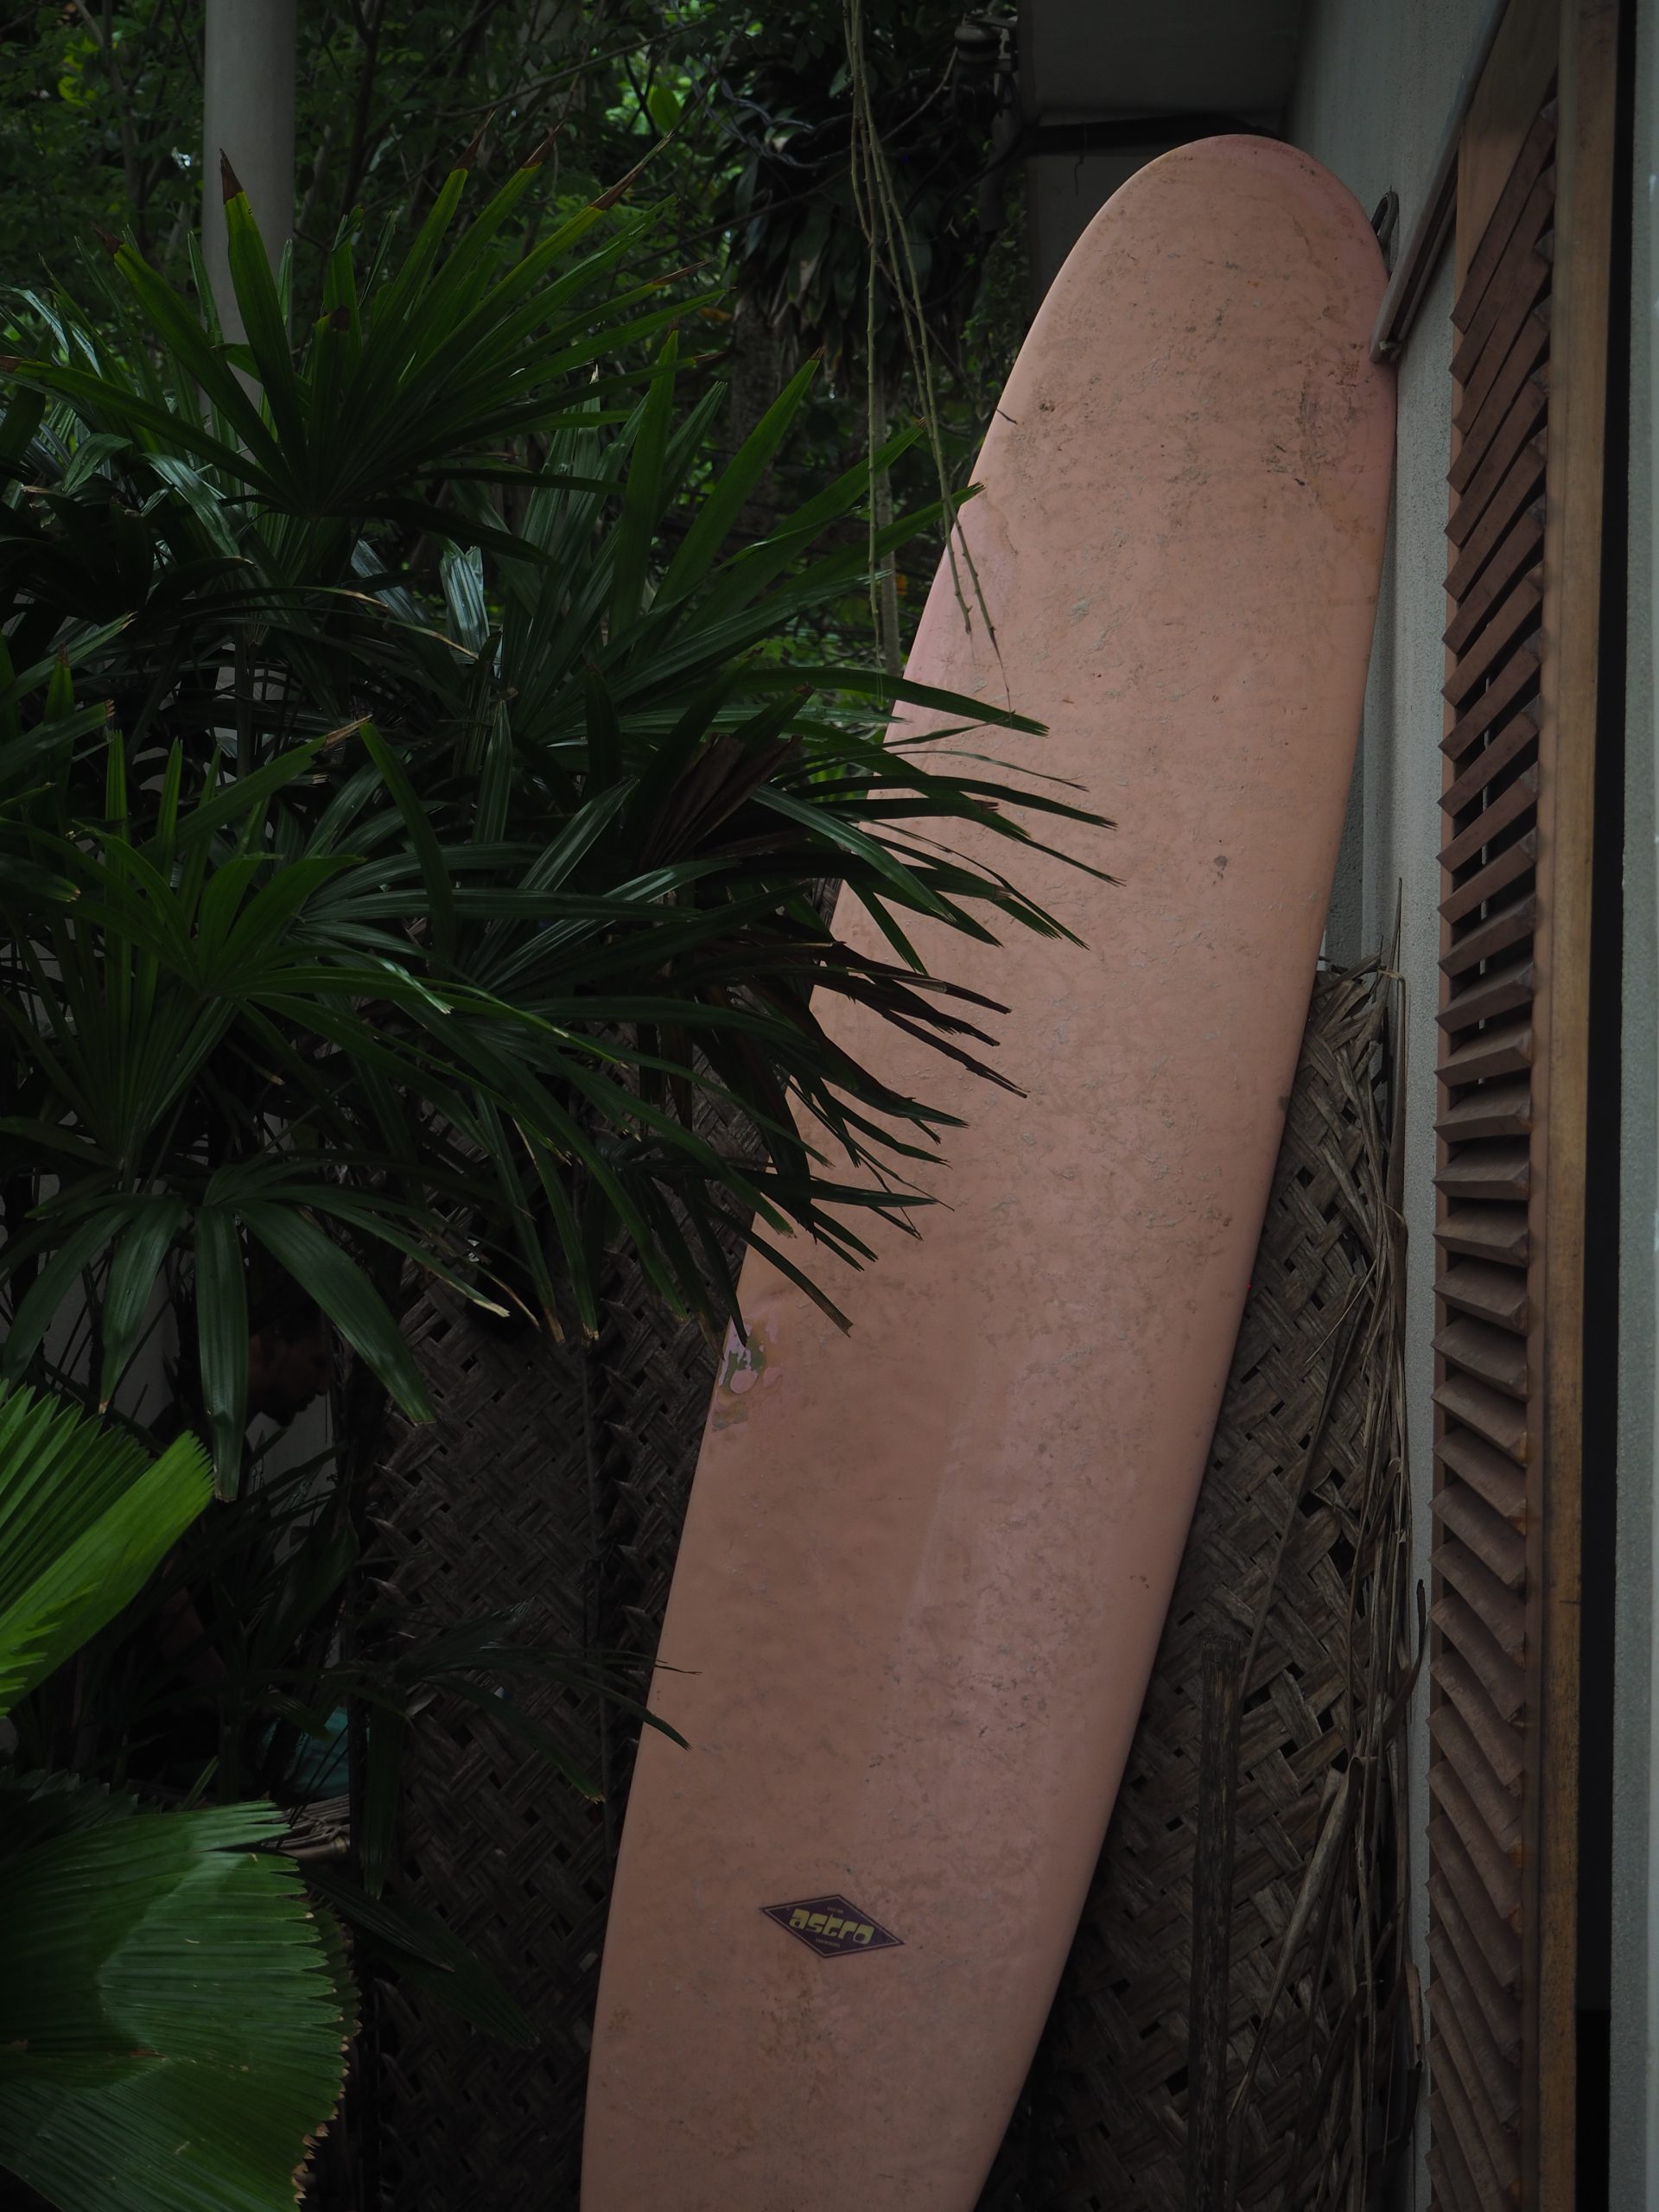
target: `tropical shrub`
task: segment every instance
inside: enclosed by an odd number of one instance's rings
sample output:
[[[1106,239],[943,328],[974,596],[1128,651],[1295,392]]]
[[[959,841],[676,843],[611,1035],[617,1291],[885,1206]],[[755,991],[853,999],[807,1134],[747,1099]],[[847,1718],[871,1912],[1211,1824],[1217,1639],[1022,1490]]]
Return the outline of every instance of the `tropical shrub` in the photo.
[[[266,1847],[287,1833],[284,1816],[269,1803],[167,1812],[68,1776],[21,1773],[0,1758],[0,1875],[7,1900],[0,1935],[0,2167],[65,2212],[280,2212],[295,2202],[294,2176],[339,2104],[353,1993],[338,1929],[306,1896],[294,1865]],[[72,1407],[18,1390],[0,1397],[0,1715],[116,1615],[213,1497],[209,1462],[194,1440],[182,1437],[155,1460],[131,1438],[88,1420]]]
[[[602,1656],[535,1650],[512,1619],[442,1626],[384,1617],[364,1580],[365,1486],[388,1403],[418,1421],[429,1407],[399,1318],[423,1274],[505,1322],[589,1330],[607,1255],[628,1249],[667,1302],[715,1325],[736,1319],[730,1241],[746,1236],[816,1294],[814,1254],[864,1261],[871,1218],[909,1221],[949,1116],[890,1088],[826,1037],[813,994],[852,998],[992,1080],[988,1002],[927,971],[912,940],[917,918],[984,940],[1001,925],[1058,929],[999,868],[951,850],[956,831],[1028,850],[1043,815],[1090,821],[1050,786],[1018,787],[955,741],[971,724],[1033,724],[809,652],[810,617],[861,586],[871,550],[847,524],[908,433],[750,543],[733,537],[751,490],[789,438],[814,373],[804,369],[723,467],[709,460],[718,390],[682,405],[681,308],[664,295],[653,217],[596,201],[525,249],[516,219],[539,173],[534,159],[461,229],[463,165],[395,269],[342,236],[329,261],[324,312],[298,341],[244,196],[226,180],[232,262],[246,344],[226,344],[212,315],[117,240],[68,293],[20,295],[15,318],[36,342],[0,365],[0,948],[3,1382],[54,1389],[163,1444],[188,1433],[208,1445],[219,1496],[123,1614],[17,1711],[34,1763],[150,1793],[296,1802],[343,1706],[354,1714],[355,1866],[314,1882],[396,1969],[430,1979],[495,2033],[529,2029],[443,1930],[383,1896],[401,1743],[437,1689],[482,1704],[534,1755],[563,1762],[559,1734],[497,1693],[513,1679],[617,1693]],[[348,1349],[330,1446],[278,1469],[258,1440],[330,1375],[334,1336]],[[880,925],[885,954],[852,944],[825,920],[824,886],[844,886]],[[267,1340],[295,1308],[305,1384],[274,1382]],[[931,709],[928,729],[882,743],[884,718],[901,706]],[[875,533],[876,559],[938,518],[932,509]],[[710,1137],[711,1101],[746,1134]]]
[[[7,810],[36,888],[6,912],[7,1018],[20,1050],[22,1092],[6,1122],[22,1206],[5,1267],[39,1269],[13,1313],[4,1371],[26,1371],[67,1292],[88,1271],[118,1292],[101,1328],[101,1395],[118,1387],[153,1287],[171,1262],[194,1287],[200,1389],[222,1489],[235,1487],[246,1388],[243,1254],[252,1248],[306,1287],[407,1413],[426,1408],[383,1287],[412,1259],[474,1298],[590,1326],[594,1258],[620,1236],[680,1308],[730,1313],[717,1230],[742,1217],[791,1274],[794,1230],[859,1258],[859,1212],[902,1213],[915,1201],[893,1174],[943,1121],[834,1051],[809,1007],[814,988],[857,997],[957,1054],[985,1043],[981,1006],[922,969],[904,925],[918,914],[983,937],[984,909],[1039,930],[1056,926],[1001,875],[932,842],[956,823],[1024,840],[1001,779],[950,757],[942,734],[890,748],[846,703],[905,699],[1028,730],[1019,717],[779,651],[792,618],[861,572],[863,548],[812,554],[868,484],[858,467],[759,544],[728,545],[728,531],[803,399],[810,367],[694,502],[715,397],[677,419],[673,332],[642,368],[633,354],[671,316],[632,270],[649,256],[650,218],[585,211],[515,264],[497,249],[533,162],[442,252],[466,181],[458,169],[404,266],[360,296],[349,239],[331,264],[328,309],[297,350],[244,197],[229,198],[232,260],[250,344],[228,346],[125,245],[111,270],[139,313],[115,341],[61,299],[32,301],[58,356],[13,362],[3,442],[16,487],[0,512],[0,599],[9,652],[0,702],[23,779]],[[812,895],[826,877],[847,883],[882,925],[893,957],[874,960],[830,933]],[[713,1150],[694,1127],[696,1100],[715,1090],[745,1109],[759,1140],[754,1166]],[[44,688],[43,721],[18,753],[21,702]],[[846,1165],[831,1170],[796,1130],[793,1106]],[[1021,813],[1072,811],[1055,797],[1020,791]]]

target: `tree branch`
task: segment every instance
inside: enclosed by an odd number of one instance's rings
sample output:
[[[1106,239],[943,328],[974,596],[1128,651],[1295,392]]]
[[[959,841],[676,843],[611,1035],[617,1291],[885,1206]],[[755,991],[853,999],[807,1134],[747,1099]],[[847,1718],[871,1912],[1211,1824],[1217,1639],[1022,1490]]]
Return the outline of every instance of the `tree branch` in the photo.
[[[354,205],[364,171],[375,86],[378,72],[379,41],[389,0],[371,0],[367,8],[359,0],[351,0],[351,12],[363,45],[363,59],[359,73],[352,132],[340,209],[340,220],[346,220]]]

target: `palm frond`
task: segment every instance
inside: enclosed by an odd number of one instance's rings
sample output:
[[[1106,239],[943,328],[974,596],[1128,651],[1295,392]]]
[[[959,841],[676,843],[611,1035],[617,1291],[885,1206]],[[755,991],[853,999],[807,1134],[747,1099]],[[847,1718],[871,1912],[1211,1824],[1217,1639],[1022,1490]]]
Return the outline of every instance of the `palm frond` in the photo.
[[[6,1933],[0,1943],[0,2164],[64,2212],[292,2212],[303,2159],[338,2107],[353,2005],[340,1937],[283,1857],[264,1849],[287,1826],[271,1806],[248,1805],[183,1813],[142,1812],[127,1798],[25,1781],[0,1783],[0,1857],[7,1888]]]
[[[213,1486],[206,1456],[193,1438],[182,1437],[154,1459],[137,1441],[90,1420],[73,1407],[16,1389],[0,1396],[0,1713],[5,1711],[123,1609],[139,1592],[160,1560],[209,1502]]]

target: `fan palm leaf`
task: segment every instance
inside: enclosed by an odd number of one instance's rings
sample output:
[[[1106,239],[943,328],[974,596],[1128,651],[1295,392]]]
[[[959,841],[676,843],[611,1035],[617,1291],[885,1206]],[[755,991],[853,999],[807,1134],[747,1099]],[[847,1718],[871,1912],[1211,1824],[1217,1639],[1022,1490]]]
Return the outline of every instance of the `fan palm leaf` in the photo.
[[[0,1873],[8,1904],[0,1943],[0,2165],[64,2212],[272,2212],[297,2202],[296,2173],[338,2104],[352,1993],[338,1930],[307,1899],[292,1864],[262,1848],[286,1833],[285,1819],[268,1804],[164,1813],[67,1778],[0,1777]],[[212,1496],[207,1457],[188,1437],[154,1460],[130,1438],[25,1390],[0,1397],[0,1713],[126,1606]]]
[[[0,1947],[0,2164],[63,2212],[283,2212],[296,2204],[305,2158],[338,2107],[352,1999],[340,1936],[304,1893],[293,1865],[266,1849],[287,1827],[273,1807],[251,1805],[175,1813],[149,1811],[87,1787],[0,1783],[0,1864],[9,1906]]]

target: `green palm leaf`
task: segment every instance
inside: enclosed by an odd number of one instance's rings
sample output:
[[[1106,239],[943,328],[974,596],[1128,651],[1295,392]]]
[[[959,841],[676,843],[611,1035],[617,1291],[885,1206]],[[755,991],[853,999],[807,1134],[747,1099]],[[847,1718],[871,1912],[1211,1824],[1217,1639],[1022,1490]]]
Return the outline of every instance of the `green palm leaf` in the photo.
[[[206,1456],[193,1438],[181,1438],[154,1460],[137,1442],[83,1416],[74,1408],[18,1389],[0,1398],[0,1713],[44,1677],[135,1598],[161,1560],[212,1498],[212,1480]]]
[[[97,321],[59,299],[35,303],[61,358],[16,365],[16,437],[40,495],[0,505],[0,583],[19,604],[16,665],[54,682],[63,605],[96,569],[106,619],[74,664],[78,697],[107,690],[130,767],[118,808],[95,783],[96,741],[17,829],[20,859],[73,880],[76,895],[0,942],[0,1019],[22,1049],[34,1110],[8,1116],[42,1199],[19,1246],[9,1374],[39,1373],[54,1324],[90,1278],[110,1309],[106,1384],[115,1389],[157,1268],[194,1294],[199,1418],[228,1491],[245,1452],[247,1268],[300,1280],[396,1402],[419,1415],[425,1398],[396,1317],[404,1257],[479,1296],[591,1326],[609,1250],[627,1243],[665,1299],[724,1321],[734,1295],[721,1241],[735,1223],[861,1262],[867,1213],[902,1219],[924,1197],[906,1179],[950,1122],[834,1047],[814,993],[849,998],[988,1077],[991,1038],[946,981],[925,976],[912,915],[985,944],[1002,925],[1064,933],[986,855],[1039,850],[1031,823],[1095,825],[1076,793],[1040,788],[1040,730],[1018,712],[912,685],[802,643],[821,611],[862,583],[872,547],[853,518],[909,432],[746,545],[734,533],[802,414],[809,365],[721,467],[709,454],[721,394],[681,353],[654,265],[653,215],[586,208],[518,257],[501,245],[537,180],[532,158],[468,226],[459,166],[397,273],[359,280],[349,241],[335,248],[319,323],[292,341],[245,202],[232,192],[229,221],[248,346],[235,348],[127,247],[109,264]],[[824,883],[841,882],[877,921],[897,964],[852,951],[823,922]],[[1006,731],[1021,772],[950,757],[967,730]],[[877,558],[947,518],[936,506],[877,533]],[[700,1101],[747,1127],[715,1145],[697,1123]],[[884,747],[880,722],[916,709],[927,732]],[[111,567],[111,492],[136,544]]]
[[[292,1865],[259,1846],[284,1833],[283,1816],[266,1804],[161,1814],[91,1790],[13,1783],[0,1788],[0,1863],[7,1894],[6,1932],[0,1941],[0,2164],[64,2212],[291,2212],[306,2152],[338,2108],[352,1995],[338,1930],[308,1898]]]
[[[0,1781],[0,1876],[9,1901],[0,1945],[0,2164],[64,2212],[276,2212],[296,2202],[296,2171],[339,2101],[351,1990],[337,1929],[309,1904],[289,1863],[256,1847],[285,1833],[283,1818],[267,1804],[162,1815],[65,1778]],[[0,1400],[0,1707],[9,1707],[124,1607],[210,1499],[206,1454],[187,1437],[153,1461],[135,1441],[63,1406],[17,1389]]]

